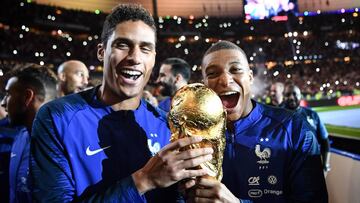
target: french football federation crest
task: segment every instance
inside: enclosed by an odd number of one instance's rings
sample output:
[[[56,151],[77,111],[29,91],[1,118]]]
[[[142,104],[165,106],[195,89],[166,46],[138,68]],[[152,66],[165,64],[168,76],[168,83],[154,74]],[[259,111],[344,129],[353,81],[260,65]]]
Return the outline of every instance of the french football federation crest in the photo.
[[[268,159],[269,159],[271,155],[271,151],[270,148],[265,148],[261,151],[260,145],[258,144],[257,143],[255,150],[255,154],[261,159],[256,163],[263,164],[267,164],[269,163]]]

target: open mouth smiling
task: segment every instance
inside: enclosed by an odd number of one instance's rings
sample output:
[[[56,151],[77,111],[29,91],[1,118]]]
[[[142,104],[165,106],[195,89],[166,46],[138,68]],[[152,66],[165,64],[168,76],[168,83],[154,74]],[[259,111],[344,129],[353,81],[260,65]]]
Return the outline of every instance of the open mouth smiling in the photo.
[[[230,91],[223,93],[219,94],[219,96],[221,100],[223,105],[228,109],[234,108],[237,104],[240,96],[240,93],[235,91]]]
[[[123,69],[119,71],[119,74],[124,77],[128,79],[137,80],[142,74],[143,76],[143,73],[137,70],[127,69]]]

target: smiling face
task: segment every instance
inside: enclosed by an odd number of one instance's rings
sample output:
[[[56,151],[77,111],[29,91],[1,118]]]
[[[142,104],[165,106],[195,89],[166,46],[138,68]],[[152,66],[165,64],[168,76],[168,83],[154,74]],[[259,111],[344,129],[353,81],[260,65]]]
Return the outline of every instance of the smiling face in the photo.
[[[155,62],[155,31],[148,25],[141,21],[125,21],[117,25],[107,41],[106,46],[99,45],[98,54],[98,58],[104,62],[104,90],[103,94],[110,98],[110,100],[119,102],[123,100],[134,98],[141,98],[143,89],[148,81]]]
[[[253,74],[249,67],[247,60],[243,53],[235,49],[221,49],[210,53],[205,56],[202,62],[202,73],[205,85],[214,90],[220,97],[227,112],[227,122],[233,122],[249,114],[252,109],[252,104],[250,98],[250,87],[253,81]]]

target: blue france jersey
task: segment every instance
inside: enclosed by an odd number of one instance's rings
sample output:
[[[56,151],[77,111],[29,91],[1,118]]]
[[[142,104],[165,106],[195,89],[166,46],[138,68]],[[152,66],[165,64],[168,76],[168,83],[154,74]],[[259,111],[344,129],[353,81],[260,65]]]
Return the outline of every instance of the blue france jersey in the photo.
[[[318,141],[320,142],[322,140],[328,139],[328,133],[324,124],[320,119],[318,114],[314,111],[309,108],[303,107],[298,107],[298,108],[296,111],[302,115],[311,126],[315,129],[315,133]]]
[[[237,121],[234,125],[234,134],[226,132],[227,142],[224,156],[223,171],[223,182],[236,197],[243,199],[247,199],[257,202],[271,203],[296,202],[327,202],[327,192],[321,165],[319,149],[312,128],[298,115],[283,109],[270,107],[262,104],[253,102],[254,108],[248,116]]]
[[[34,180],[34,193],[37,200],[61,202],[74,200],[125,202],[139,202],[146,201],[144,196],[139,195],[130,175],[145,165],[150,158],[169,142],[170,134],[165,117],[161,110],[156,109],[143,100],[135,111],[113,111],[110,106],[105,106],[96,99],[97,88],[83,92],[67,96],[49,103],[41,108],[34,122],[32,138],[33,147],[32,152],[32,172]],[[162,191],[155,190],[145,194],[150,202],[160,195]],[[167,192],[161,196],[165,198],[171,193]]]

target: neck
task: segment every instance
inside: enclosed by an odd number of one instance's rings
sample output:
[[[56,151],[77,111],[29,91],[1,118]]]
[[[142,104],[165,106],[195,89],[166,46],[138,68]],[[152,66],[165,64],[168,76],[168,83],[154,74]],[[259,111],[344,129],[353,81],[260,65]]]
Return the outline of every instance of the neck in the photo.
[[[130,98],[120,97],[117,95],[112,91],[106,91],[106,89],[105,85],[102,85],[99,89],[97,93],[97,97],[100,101],[106,105],[111,105],[112,109],[116,111],[123,110],[133,110],[137,108],[140,104],[141,98],[141,94],[138,95],[138,96]]]

